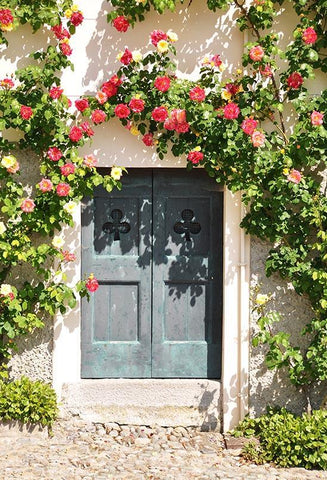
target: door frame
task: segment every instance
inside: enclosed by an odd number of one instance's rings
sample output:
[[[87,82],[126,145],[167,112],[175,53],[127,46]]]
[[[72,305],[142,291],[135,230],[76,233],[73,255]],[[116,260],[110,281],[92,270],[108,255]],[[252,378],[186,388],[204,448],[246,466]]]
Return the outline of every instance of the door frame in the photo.
[[[222,348],[222,383],[223,427],[224,431],[231,429],[241,420],[248,411],[249,389],[248,385],[249,365],[249,296],[250,274],[250,238],[240,227],[240,222],[244,215],[244,208],[241,201],[241,193],[234,194],[224,187],[223,256],[224,260],[223,271],[223,325]],[[80,302],[74,310],[68,311],[65,315],[57,314],[54,319],[53,374],[53,385],[60,400],[63,383],[77,383],[81,381],[81,311]],[[81,208],[75,211],[74,218],[75,227],[66,227],[63,232],[66,248],[71,248],[77,254],[77,259],[73,266],[68,264],[65,271],[69,282],[74,284],[81,279]]]

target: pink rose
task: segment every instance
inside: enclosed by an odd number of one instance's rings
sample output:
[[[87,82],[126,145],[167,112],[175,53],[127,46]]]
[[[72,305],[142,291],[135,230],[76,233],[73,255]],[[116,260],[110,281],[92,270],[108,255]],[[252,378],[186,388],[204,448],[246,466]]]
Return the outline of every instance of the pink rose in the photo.
[[[65,250],[63,251],[62,252],[64,259],[64,261],[68,262],[72,262],[76,260],[76,255],[73,253],[68,252],[70,251]]]
[[[40,189],[43,193],[51,191],[53,187],[51,180],[44,178],[38,183],[39,190]]]
[[[58,161],[62,156],[63,155],[61,151],[56,147],[50,147],[47,152],[48,157],[53,161]]]
[[[265,134],[257,130],[253,130],[255,131],[251,134],[251,140],[254,147],[261,147],[264,145],[265,141]]]
[[[145,103],[144,100],[136,98],[132,98],[129,103],[129,106],[132,111],[136,113],[139,113],[143,111],[145,107]]]
[[[201,102],[205,100],[206,95],[204,90],[198,86],[197,86],[190,90],[189,95],[190,99],[194,101]]]
[[[252,135],[256,128],[258,124],[258,121],[257,121],[252,118],[245,118],[242,123],[241,125],[241,129],[248,135]]]
[[[117,31],[122,32],[126,32],[128,29],[130,25],[129,21],[128,20],[125,16],[117,16],[112,22],[113,27],[117,29]]]
[[[161,40],[167,40],[168,38],[167,34],[161,30],[154,30],[151,34],[151,42],[156,48],[158,43]]]
[[[260,67],[259,70],[261,74],[262,75],[266,77],[272,77],[273,73],[270,65],[268,64],[263,67]]]
[[[108,100],[108,97],[106,93],[102,91],[98,91],[96,95],[96,100],[97,98],[98,103],[102,105],[103,104]]]
[[[161,77],[157,77],[154,83],[155,89],[156,87],[159,91],[164,92],[168,91],[170,87],[170,81],[169,77],[165,76]]]
[[[86,285],[87,290],[92,293],[96,291],[98,289],[99,285],[98,281],[97,280],[92,273],[88,278],[85,285]]]
[[[64,42],[60,42],[59,47],[63,55],[68,56],[70,56],[72,53],[72,49],[68,43]]]
[[[302,37],[303,41],[307,44],[312,44],[316,42],[317,38],[317,34],[315,30],[311,27],[309,27],[305,29],[302,35]]]
[[[94,123],[97,124],[103,123],[106,120],[107,116],[105,112],[99,109],[95,109],[92,113],[91,118]]]
[[[82,112],[88,108],[89,108],[89,103],[87,99],[80,99],[75,101],[75,105],[78,111]]]
[[[62,40],[66,38],[68,38],[69,39],[71,35],[67,29],[63,28],[62,24],[60,24],[52,27],[51,28],[58,40]]]
[[[238,118],[240,111],[238,105],[232,102],[230,103],[229,103],[223,108],[223,112],[224,118],[229,119],[229,120]]]
[[[89,122],[85,121],[80,124],[80,127],[85,134],[89,137],[93,136],[95,132],[94,131],[90,126]]]
[[[127,48],[125,48],[125,50],[123,54],[120,59],[120,62],[124,64],[125,65],[129,65],[132,60],[132,52]]]
[[[29,198],[27,198],[22,200],[21,205],[20,207],[23,212],[28,213],[34,212],[33,211],[35,207],[35,204],[33,200]]]
[[[14,83],[11,79],[7,78],[0,80],[0,86],[5,88],[9,90],[10,89],[14,87]]]
[[[292,169],[287,178],[290,182],[297,184],[301,181],[302,176],[300,172],[298,170]]]
[[[72,163],[67,163],[60,167],[61,174],[64,176],[67,176],[71,174],[74,174],[75,170],[75,165]]]
[[[97,163],[97,159],[96,158],[93,154],[89,154],[84,156],[83,163],[86,167],[91,168],[95,167]]]
[[[123,119],[121,118],[126,118],[129,116],[130,112],[130,110],[126,104],[120,103],[122,104],[119,104],[115,107],[114,112],[117,117]]]
[[[70,18],[70,21],[75,27],[80,25],[83,22],[84,18],[81,12],[73,12],[73,13]]]
[[[291,73],[287,80],[287,83],[290,88],[297,89],[301,86],[303,82],[303,78],[300,73],[296,72],[292,72],[294,73]]]
[[[319,126],[323,124],[323,122],[324,114],[320,112],[316,111],[313,111],[311,114],[311,121],[312,125],[317,126]]]
[[[56,190],[57,195],[61,197],[65,197],[65,196],[69,195],[70,189],[70,185],[66,183],[62,182],[57,185]]]
[[[32,117],[33,113],[32,109],[31,107],[22,105],[20,111],[20,115],[24,120],[28,120]]]
[[[10,173],[15,174],[18,170],[19,172],[20,167],[19,162],[16,160],[14,164],[15,165],[11,165],[13,166],[7,168],[7,172]]]
[[[152,133],[148,133],[144,135],[142,139],[143,143],[147,146],[152,146],[153,144],[153,135]]]
[[[197,164],[201,161],[203,160],[204,156],[202,152],[194,150],[189,152],[187,158],[191,163],[196,165]]]
[[[162,106],[158,107],[155,107],[152,112],[152,118],[157,122],[164,122],[168,116],[168,111],[166,107]]]
[[[251,48],[249,54],[250,58],[255,62],[257,62],[261,61],[264,55],[264,49],[259,45],[258,45]]]
[[[173,109],[171,112],[171,117],[172,121],[176,123],[181,124],[186,122],[186,111],[183,109]]]
[[[78,127],[77,126],[73,126],[70,130],[69,135],[70,140],[73,142],[77,142],[81,139],[83,135],[83,131]]]
[[[59,87],[55,86],[50,89],[49,94],[52,99],[59,99],[61,96],[64,90]]]
[[[0,9],[0,23],[4,25],[9,25],[14,22],[14,18],[10,9]]]

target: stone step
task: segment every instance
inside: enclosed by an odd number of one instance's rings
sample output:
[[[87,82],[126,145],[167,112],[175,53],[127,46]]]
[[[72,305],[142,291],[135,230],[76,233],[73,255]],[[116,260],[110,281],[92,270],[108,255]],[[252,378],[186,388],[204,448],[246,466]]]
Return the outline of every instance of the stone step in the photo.
[[[221,430],[221,382],[213,380],[174,379],[85,379],[77,383],[64,384],[61,403],[64,409],[88,421],[101,423],[116,422],[122,425],[140,425],[179,426],[191,426],[200,428],[204,430]]]

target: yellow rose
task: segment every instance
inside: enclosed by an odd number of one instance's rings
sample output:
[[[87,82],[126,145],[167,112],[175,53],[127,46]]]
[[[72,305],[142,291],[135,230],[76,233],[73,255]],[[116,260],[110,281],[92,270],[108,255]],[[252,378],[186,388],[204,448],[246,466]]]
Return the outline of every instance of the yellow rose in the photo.
[[[71,17],[73,13],[72,9],[67,9],[64,14],[66,18],[70,18]]]
[[[141,52],[139,50],[135,50],[133,51],[132,52],[132,57],[133,61],[137,63],[141,61],[143,57]]]
[[[63,210],[72,215],[74,214],[77,208],[77,203],[74,202],[74,201],[70,201],[63,206]]]
[[[255,301],[257,305],[264,305],[268,302],[269,298],[269,296],[264,294],[258,294]]]
[[[169,45],[167,41],[165,40],[160,40],[157,45],[157,49],[159,53],[164,53],[168,51],[168,47]]]
[[[13,23],[8,23],[10,24],[1,24],[1,29],[2,31],[6,31],[8,32],[12,31],[14,27]]]
[[[120,180],[120,179],[122,175],[122,168],[118,167],[112,167],[111,172],[111,177],[115,180]]]
[[[289,175],[289,169],[288,168],[284,168],[283,170],[283,174],[285,175]]]
[[[4,156],[1,161],[1,165],[5,168],[10,168],[17,164],[17,159],[12,155],[7,155],[9,156]]]
[[[136,126],[134,124],[132,127],[131,125],[130,132],[131,134],[135,136],[139,135],[140,133],[140,132]]]
[[[4,223],[2,222],[0,222],[0,235],[4,235],[3,234],[7,229]]]
[[[230,92],[229,92],[225,89],[223,89],[221,94],[221,98],[225,100],[230,100],[232,96]]]
[[[167,33],[168,39],[173,43],[177,41],[178,41],[178,35],[176,33],[169,29]]]
[[[53,240],[52,241],[52,245],[56,248],[60,248],[64,245],[64,241],[62,237],[60,236],[54,236]]]
[[[71,7],[72,12],[78,12],[79,10],[78,6],[75,4]]]
[[[116,58],[119,62],[120,61],[123,55],[123,52],[121,51],[117,54]]]
[[[0,294],[6,296],[10,294],[11,292],[12,294],[12,289],[11,285],[7,284],[2,284],[0,288]]]

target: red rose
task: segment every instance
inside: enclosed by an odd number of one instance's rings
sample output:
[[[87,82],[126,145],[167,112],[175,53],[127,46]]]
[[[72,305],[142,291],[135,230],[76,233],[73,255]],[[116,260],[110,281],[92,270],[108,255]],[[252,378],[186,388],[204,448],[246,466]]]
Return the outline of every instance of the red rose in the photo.
[[[62,24],[60,24],[52,27],[51,29],[54,33],[57,38],[57,39],[62,40],[66,38],[70,38],[71,35],[67,29],[63,28]]]
[[[185,133],[189,131],[189,127],[190,127],[188,123],[186,122],[182,122],[184,123],[180,123],[176,124],[175,129],[176,132],[179,133]]]
[[[129,101],[129,106],[130,108],[133,112],[138,113],[142,112],[144,110],[145,104],[144,100],[136,98],[132,98],[130,102]]]
[[[69,135],[70,140],[73,142],[77,142],[81,139],[83,135],[83,131],[78,127],[77,126],[73,126],[70,130]]]
[[[152,112],[152,118],[157,122],[164,122],[168,116],[168,111],[166,107],[162,106],[158,107],[155,107],[153,111]]]
[[[52,99],[59,99],[61,96],[64,90],[59,87],[55,86],[50,89],[49,94]]]
[[[72,163],[67,163],[60,167],[61,174],[64,176],[67,176],[71,174],[74,174],[75,170],[75,165]]]
[[[70,21],[75,27],[80,25],[83,22],[84,18],[81,12],[73,12],[73,13],[70,18]]]
[[[167,34],[161,30],[154,30],[151,34],[151,43],[156,47],[159,41],[162,40],[167,40],[168,38]]]
[[[229,119],[236,119],[238,116],[240,112],[239,106],[232,102],[230,103],[229,103],[224,107],[223,112],[224,118]]]
[[[258,121],[257,121],[252,118],[245,118],[242,123],[241,125],[241,129],[248,135],[252,135],[256,128],[258,124]]]
[[[188,154],[187,158],[190,162],[194,164],[198,164],[203,158],[204,156],[202,152],[198,151],[192,151]]]
[[[148,133],[144,135],[142,139],[143,143],[147,146],[152,146],[153,144],[153,135],[152,133]]]
[[[303,82],[303,78],[300,73],[296,72],[292,72],[294,73],[291,73],[287,80],[287,83],[290,88],[297,89],[301,86]]]
[[[89,108],[89,103],[87,99],[80,99],[75,101],[75,105],[78,111],[82,112],[88,108]]]
[[[90,137],[94,135],[94,132],[90,126],[89,122],[86,121],[82,123],[81,122],[80,127],[85,134]]]
[[[97,280],[92,273],[88,278],[85,285],[86,285],[87,290],[90,292],[94,292],[98,289],[99,285],[99,284]]]
[[[176,123],[170,118],[168,118],[164,121],[164,125],[163,125],[166,130],[171,131],[175,130]]]
[[[70,185],[66,183],[59,183],[56,188],[56,192],[58,196],[63,197],[67,196],[69,194],[70,190]]]
[[[205,92],[203,89],[198,86],[197,86],[190,90],[189,95],[190,99],[194,101],[200,102],[204,101],[205,97],[206,97]]]
[[[116,95],[117,91],[118,91],[118,87],[113,84],[109,81],[103,84],[101,88],[101,91],[106,94],[107,97],[109,98],[115,95]]]
[[[117,74],[116,74],[112,76],[109,80],[110,83],[118,87],[124,82],[119,78]]]
[[[157,77],[154,83],[155,88],[162,92],[167,92],[170,87],[170,79],[166,76],[162,76],[164,77]]]
[[[10,9],[0,9],[0,23],[4,25],[8,25],[14,22],[14,18]]]
[[[92,113],[91,117],[92,121],[96,124],[99,124],[105,121],[107,117],[106,113],[103,111],[99,109],[95,109]]]
[[[225,89],[232,95],[234,96],[235,95],[238,93],[240,88],[239,86],[240,85],[229,83],[225,85]]]
[[[68,56],[70,56],[72,54],[72,50],[69,44],[65,42],[61,42],[59,45],[61,51],[63,55]]]
[[[307,44],[312,44],[316,42],[317,38],[317,34],[315,30],[311,27],[309,27],[303,32],[302,37],[303,41]]]
[[[115,107],[114,112],[117,117],[123,119],[121,118],[126,118],[129,116],[130,112],[130,110],[126,104],[120,103]]]
[[[61,151],[56,147],[50,147],[48,150],[47,154],[49,158],[53,161],[58,161],[62,156],[63,155]]]
[[[21,116],[24,120],[28,120],[32,117],[33,113],[33,112],[31,107],[22,105],[20,110],[20,114]]]
[[[115,18],[112,23],[113,27],[117,29],[120,32],[126,32],[128,29],[130,25],[129,21],[128,20],[125,16],[119,16]]]
[[[124,64],[125,65],[129,65],[129,64],[132,60],[132,53],[129,49],[125,48],[125,50],[123,54],[120,59],[120,62]]]

